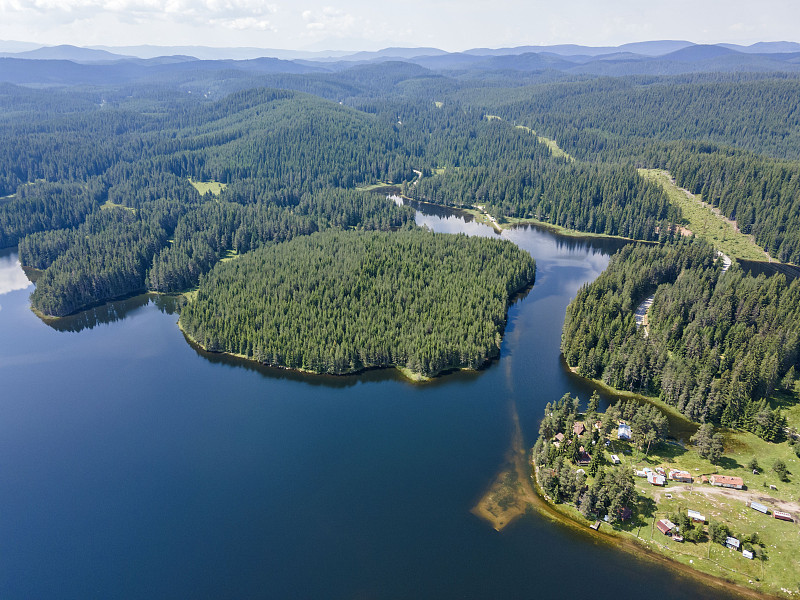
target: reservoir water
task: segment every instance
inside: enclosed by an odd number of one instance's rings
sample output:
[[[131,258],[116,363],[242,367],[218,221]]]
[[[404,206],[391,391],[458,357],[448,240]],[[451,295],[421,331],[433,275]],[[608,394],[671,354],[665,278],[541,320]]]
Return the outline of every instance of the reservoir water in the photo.
[[[581,285],[597,277],[621,241],[562,238],[534,227],[502,233],[537,258],[537,280],[532,290],[511,307],[500,359],[479,373],[449,375],[427,385],[412,385],[387,369],[350,377],[311,377],[253,366],[193,349],[178,331],[174,300],[142,296],[118,302],[48,325],[29,311],[30,286],[11,250],[0,252],[0,597],[6,599],[53,598],[543,598],[651,596],[667,599],[728,597],[723,592],[692,581],[656,563],[639,560],[585,533],[551,521],[533,512],[498,533],[469,512],[504,462],[512,434],[512,409],[518,412],[526,443],[532,445],[544,405],[569,392],[586,400],[592,389],[565,371],[558,353],[565,307]],[[492,229],[430,206],[418,214],[418,222],[438,231],[493,236]]]

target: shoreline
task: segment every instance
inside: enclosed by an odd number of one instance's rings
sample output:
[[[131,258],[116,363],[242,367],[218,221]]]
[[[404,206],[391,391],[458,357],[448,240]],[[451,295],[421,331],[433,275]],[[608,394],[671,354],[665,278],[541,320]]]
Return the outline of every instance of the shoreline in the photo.
[[[587,523],[580,522],[567,510],[551,502],[543,491],[538,480],[538,466],[533,463],[530,477],[540,504],[532,506],[538,512],[561,524],[581,532],[595,542],[612,544],[617,548],[629,553],[637,555],[637,559],[646,560],[668,568],[713,589],[717,589],[721,585],[725,585],[731,593],[742,598],[769,600],[782,597],[748,587],[720,576],[705,572],[683,563],[651,547],[631,534],[626,534],[613,529],[611,525],[603,523],[600,530],[592,530]]]
[[[234,358],[244,361],[253,365],[313,376],[342,378],[360,375],[370,371],[394,369],[408,382],[414,384],[424,384],[432,382],[446,375],[459,372],[474,373],[481,371],[498,358],[499,352],[495,355],[489,357],[476,369],[468,367],[453,367],[441,370],[431,375],[426,375],[412,371],[406,367],[392,364],[366,366],[357,370],[340,373],[325,373],[297,367],[290,367],[261,362],[251,357],[227,351],[216,351],[208,350],[183,328],[179,319],[177,325],[189,344],[205,353]]]
[[[467,367],[448,367],[429,375],[419,373],[400,365],[388,364],[365,366],[360,369],[339,373],[325,373],[297,367],[290,367],[262,362],[241,354],[227,351],[215,351],[209,350],[184,329],[179,317],[177,325],[187,341],[193,346],[207,353],[231,357],[261,366],[310,375],[321,376],[342,377],[355,376],[369,371],[385,369],[395,369],[407,381],[414,384],[423,384],[435,381],[446,375],[460,372],[475,373],[484,369],[500,358],[500,348],[485,358],[477,368]],[[536,272],[534,271],[534,278],[518,289],[510,293],[507,298],[505,318],[500,333],[502,341],[508,321],[508,309],[516,302],[526,296],[535,284]],[[197,293],[197,288],[179,295],[191,302],[191,295]]]
[[[695,433],[699,426],[672,406],[655,396],[648,396],[640,393],[617,389],[610,386],[600,380],[588,378],[577,373],[577,367],[570,367],[562,354],[561,359],[563,367],[568,371],[570,376],[581,380],[590,384],[601,391],[617,399],[629,399],[647,403],[652,405],[659,409],[667,418],[670,422],[671,431],[677,424],[681,431]]]

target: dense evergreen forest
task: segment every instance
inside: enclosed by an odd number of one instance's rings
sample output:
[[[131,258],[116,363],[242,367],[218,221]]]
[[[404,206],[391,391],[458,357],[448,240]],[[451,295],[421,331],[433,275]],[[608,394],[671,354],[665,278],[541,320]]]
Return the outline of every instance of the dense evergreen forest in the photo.
[[[529,254],[507,241],[432,233],[417,228],[393,233],[381,232],[330,231],[296,238],[287,243],[272,244],[218,266],[201,279],[197,295],[181,312],[180,324],[187,334],[208,350],[235,353],[271,365],[335,374],[354,372],[377,366],[399,366],[428,377],[452,368],[477,368],[498,354],[510,296],[534,282],[535,264]]]
[[[736,221],[742,231],[753,234],[757,243],[778,260],[800,264],[800,80],[784,74],[723,75],[608,78],[527,86],[508,91],[507,99],[499,101],[493,91],[469,91],[472,103],[509,120],[520,123],[558,141],[561,148],[582,161],[629,165],[670,170],[678,183],[721,210],[724,215]]]
[[[784,275],[752,277],[736,266],[725,273],[712,248],[698,241],[658,246],[628,246],[614,256],[607,270],[597,280],[582,289],[568,307],[561,347],[568,363],[584,376],[599,379],[616,388],[659,395],[662,399],[693,420],[744,428],[770,441],[781,438],[786,421],[778,409],[772,409],[768,400],[778,387],[793,391],[800,362],[800,279],[787,283]],[[648,335],[635,324],[634,310],[644,298],[655,291],[655,299],[649,311]]]
[[[721,276],[710,247],[673,240],[683,217],[661,189],[640,177],[637,167],[667,168],[681,185],[710,202],[778,260],[800,263],[800,77],[790,71],[607,76],[533,68],[535,57],[500,60],[507,68],[442,68],[397,61],[322,69],[296,65],[284,72],[266,72],[276,66],[268,61],[241,68],[191,68],[143,79],[109,78],[58,87],[0,84],[0,247],[19,245],[21,262],[43,271],[30,302],[41,313],[59,316],[139,291],[180,292],[218,280],[214,265],[244,264],[319,232],[361,230],[390,231],[412,227],[412,212],[360,187],[393,182],[410,197],[453,206],[482,206],[499,221],[530,218],[578,230],[667,243],[625,250],[604,276],[571,306],[565,329],[564,355],[580,372],[620,387],[656,393],[694,419],[737,424],[768,436],[781,424],[765,403],[772,389],[793,377],[797,351],[789,300],[796,286],[752,278],[735,269]],[[453,365],[478,363],[492,353],[484,339],[465,350],[465,361],[440,348],[416,349],[412,360],[392,346],[373,349],[382,362],[408,364],[423,373]],[[329,355],[284,356],[274,346],[257,359],[336,372],[376,363],[339,351],[334,369]],[[642,337],[630,315],[638,300],[658,289],[649,338]],[[755,303],[762,307],[752,323],[726,307]],[[231,351],[256,357],[256,348],[227,332]],[[214,181],[225,184],[218,195],[198,192],[191,182]],[[701,296],[693,276],[720,295]],[[555,141],[568,157],[539,140],[540,134]],[[787,325],[759,320],[775,312]],[[209,307],[221,289],[204,296]]]

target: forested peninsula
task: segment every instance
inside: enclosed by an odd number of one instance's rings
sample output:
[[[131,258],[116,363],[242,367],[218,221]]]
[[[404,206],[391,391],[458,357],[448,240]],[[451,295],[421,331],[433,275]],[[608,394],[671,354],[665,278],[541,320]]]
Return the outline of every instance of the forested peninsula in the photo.
[[[697,239],[659,246],[631,245],[614,256],[607,270],[595,282],[581,289],[568,308],[562,334],[562,351],[568,364],[584,377],[602,380],[605,384],[618,389],[657,396],[693,421],[710,422],[750,431],[769,441],[783,438],[786,419],[771,398],[776,391],[794,393],[800,361],[800,278],[787,283],[785,275],[752,277],[736,265],[726,272],[710,246]],[[637,326],[634,313],[639,303],[654,292],[647,329]]]
[[[180,324],[187,336],[209,351],[233,353],[268,365],[321,373],[346,374],[374,367],[396,366],[411,377],[430,377],[451,369],[477,369],[499,353],[508,304],[514,294],[533,284],[536,264],[529,254],[507,241],[410,229],[392,233],[382,232],[329,231],[293,239],[288,243],[269,245],[218,266],[201,279],[197,294],[181,312]]]

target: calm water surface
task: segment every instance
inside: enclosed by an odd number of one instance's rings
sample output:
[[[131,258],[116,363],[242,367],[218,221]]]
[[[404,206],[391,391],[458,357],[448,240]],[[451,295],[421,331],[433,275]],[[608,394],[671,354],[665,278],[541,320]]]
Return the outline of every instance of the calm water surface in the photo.
[[[305,377],[197,352],[180,334],[172,301],[142,296],[96,309],[48,326],[28,309],[31,289],[12,251],[0,251],[0,598],[62,598],[615,598],[658,594],[660,599],[724,597],[722,593],[696,584],[532,513],[499,534],[469,512],[503,463],[510,442],[512,405],[518,410],[527,443],[532,444],[544,405],[569,391],[585,400],[592,390],[569,376],[559,361],[559,342],[565,307],[580,285],[598,276],[620,243],[562,238],[529,227],[502,234],[536,256],[538,271],[533,291],[511,307],[501,358],[481,373],[451,375],[425,386],[410,385],[386,369],[354,377]],[[492,236],[491,228],[427,208],[417,221],[435,230]]]

